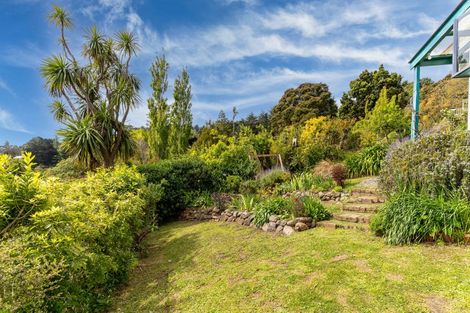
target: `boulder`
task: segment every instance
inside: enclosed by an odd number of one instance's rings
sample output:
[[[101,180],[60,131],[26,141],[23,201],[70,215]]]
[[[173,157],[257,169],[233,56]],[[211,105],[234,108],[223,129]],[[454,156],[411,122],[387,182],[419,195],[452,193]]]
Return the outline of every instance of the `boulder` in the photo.
[[[286,226],[287,225],[287,221],[283,220],[282,219],[279,223],[280,226]]]
[[[263,231],[267,232],[269,227],[269,223],[265,223],[261,228]]]
[[[268,225],[268,230],[266,231],[270,232],[274,232],[276,230],[277,226],[275,222],[269,222]]]
[[[240,216],[244,219],[248,218],[250,214],[251,213],[244,211],[246,212],[242,212]]]
[[[283,232],[283,228],[285,227],[282,226],[277,226],[276,231],[274,231],[278,234],[282,233]]]
[[[269,222],[277,222],[279,219],[279,217],[275,215],[271,215],[269,218]]]
[[[313,220],[311,219],[313,218],[307,217],[299,217],[295,219],[295,222],[298,223],[311,224]]]
[[[295,230],[301,232],[299,231],[304,231],[309,229],[309,226],[306,224],[301,222],[297,222],[295,225]]]
[[[283,234],[289,236],[295,232],[294,228],[290,226],[287,226],[287,225],[283,227]]]
[[[296,223],[296,221],[295,220],[291,220],[287,221],[286,225],[292,227],[294,227]]]

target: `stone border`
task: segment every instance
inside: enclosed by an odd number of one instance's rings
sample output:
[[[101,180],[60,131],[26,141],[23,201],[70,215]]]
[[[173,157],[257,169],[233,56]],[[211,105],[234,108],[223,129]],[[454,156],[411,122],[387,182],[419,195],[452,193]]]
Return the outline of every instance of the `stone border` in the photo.
[[[266,232],[269,232],[277,234],[290,235],[297,231],[304,231],[316,227],[316,222],[309,217],[298,217],[291,220],[283,220],[279,217],[274,215],[269,217],[269,221],[260,227],[256,226],[253,222],[254,218],[254,214],[243,210],[242,212],[228,209],[226,210],[221,210],[217,208],[208,208],[206,209],[186,209],[181,215],[179,219],[193,221],[206,221],[211,220],[223,222],[230,222],[249,227],[260,229]]]

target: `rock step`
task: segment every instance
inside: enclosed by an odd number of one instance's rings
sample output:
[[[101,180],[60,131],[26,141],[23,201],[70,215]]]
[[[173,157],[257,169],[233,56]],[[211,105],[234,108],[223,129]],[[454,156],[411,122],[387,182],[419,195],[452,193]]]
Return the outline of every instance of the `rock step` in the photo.
[[[351,212],[370,213],[376,213],[380,205],[378,204],[350,204],[348,205],[343,205],[342,210],[344,211]]]
[[[333,218],[339,221],[341,221],[353,223],[360,223],[367,224],[370,222],[371,216],[370,214],[362,213],[340,213],[336,214],[333,214]]]
[[[369,229],[368,224],[353,223],[336,220],[332,220],[324,221],[316,223],[318,227],[320,227],[332,229],[354,229],[362,231],[368,231]]]
[[[350,191],[351,195],[371,195],[382,196],[382,192],[377,189],[353,189]]]
[[[368,195],[370,196],[355,196],[348,199],[347,203],[356,203],[364,204],[362,203],[376,204],[380,204],[385,202],[385,199],[382,197],[374,196]]]

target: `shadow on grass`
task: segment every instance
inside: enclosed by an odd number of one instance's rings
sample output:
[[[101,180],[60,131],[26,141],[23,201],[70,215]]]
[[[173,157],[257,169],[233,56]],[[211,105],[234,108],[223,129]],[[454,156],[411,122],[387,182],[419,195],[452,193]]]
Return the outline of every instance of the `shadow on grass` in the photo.
[[[196,254],[199,246],[199,239],[196,233],[187,231],[194,223],[187,223],[175,222],[150,235],[147,240],[148,250],[148,255],[139,261],[139,265],[134,270],[131,274],[129,282],[119,291],[115,299],[115,303],[110,312],[141,312],[145,311],[158,312],[171,312],[177,300],[174,296],[176,293],[176,286],[172,285],[171,280],[172,273],[177,270],[178,272],[189,271],[194,265],[193,258]]]

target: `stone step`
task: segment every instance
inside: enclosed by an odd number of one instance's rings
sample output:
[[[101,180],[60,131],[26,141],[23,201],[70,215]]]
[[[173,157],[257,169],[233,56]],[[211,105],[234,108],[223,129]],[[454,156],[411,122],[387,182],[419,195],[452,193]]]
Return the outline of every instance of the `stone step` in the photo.
[[[380,206],[380,204],[344,204],[342,208],[343,211],[352,212],[369,213],[373,213],[377,212],[377,211]]]
[[[373,195],[380,196],[382,195],[380,191],[377,189],[358,189],[356,188],[351,190],[351,195]]]
[[[332,220],[324,221],[316,223],[318,227],[320,227],[332,229],[354,229],[364,231],[368,231],[369,229],[368,224],[353,223],[336,220]]]
[[[385,202],[385,199],[382,197],[371,195],[367,195],[369,196],[362,195],[364,196],[354,196],[348,199],[347,202],[348,203],[365,204],[363,203],[376,204],[380,204]]]
[[[333,214],[333,218],[339,221],[341,221],[353,223],[362,223],[367,224],[370,222],[371,216],[370,214],[362,213],[352,213],[346,212],[348,213],[341,213]]]

